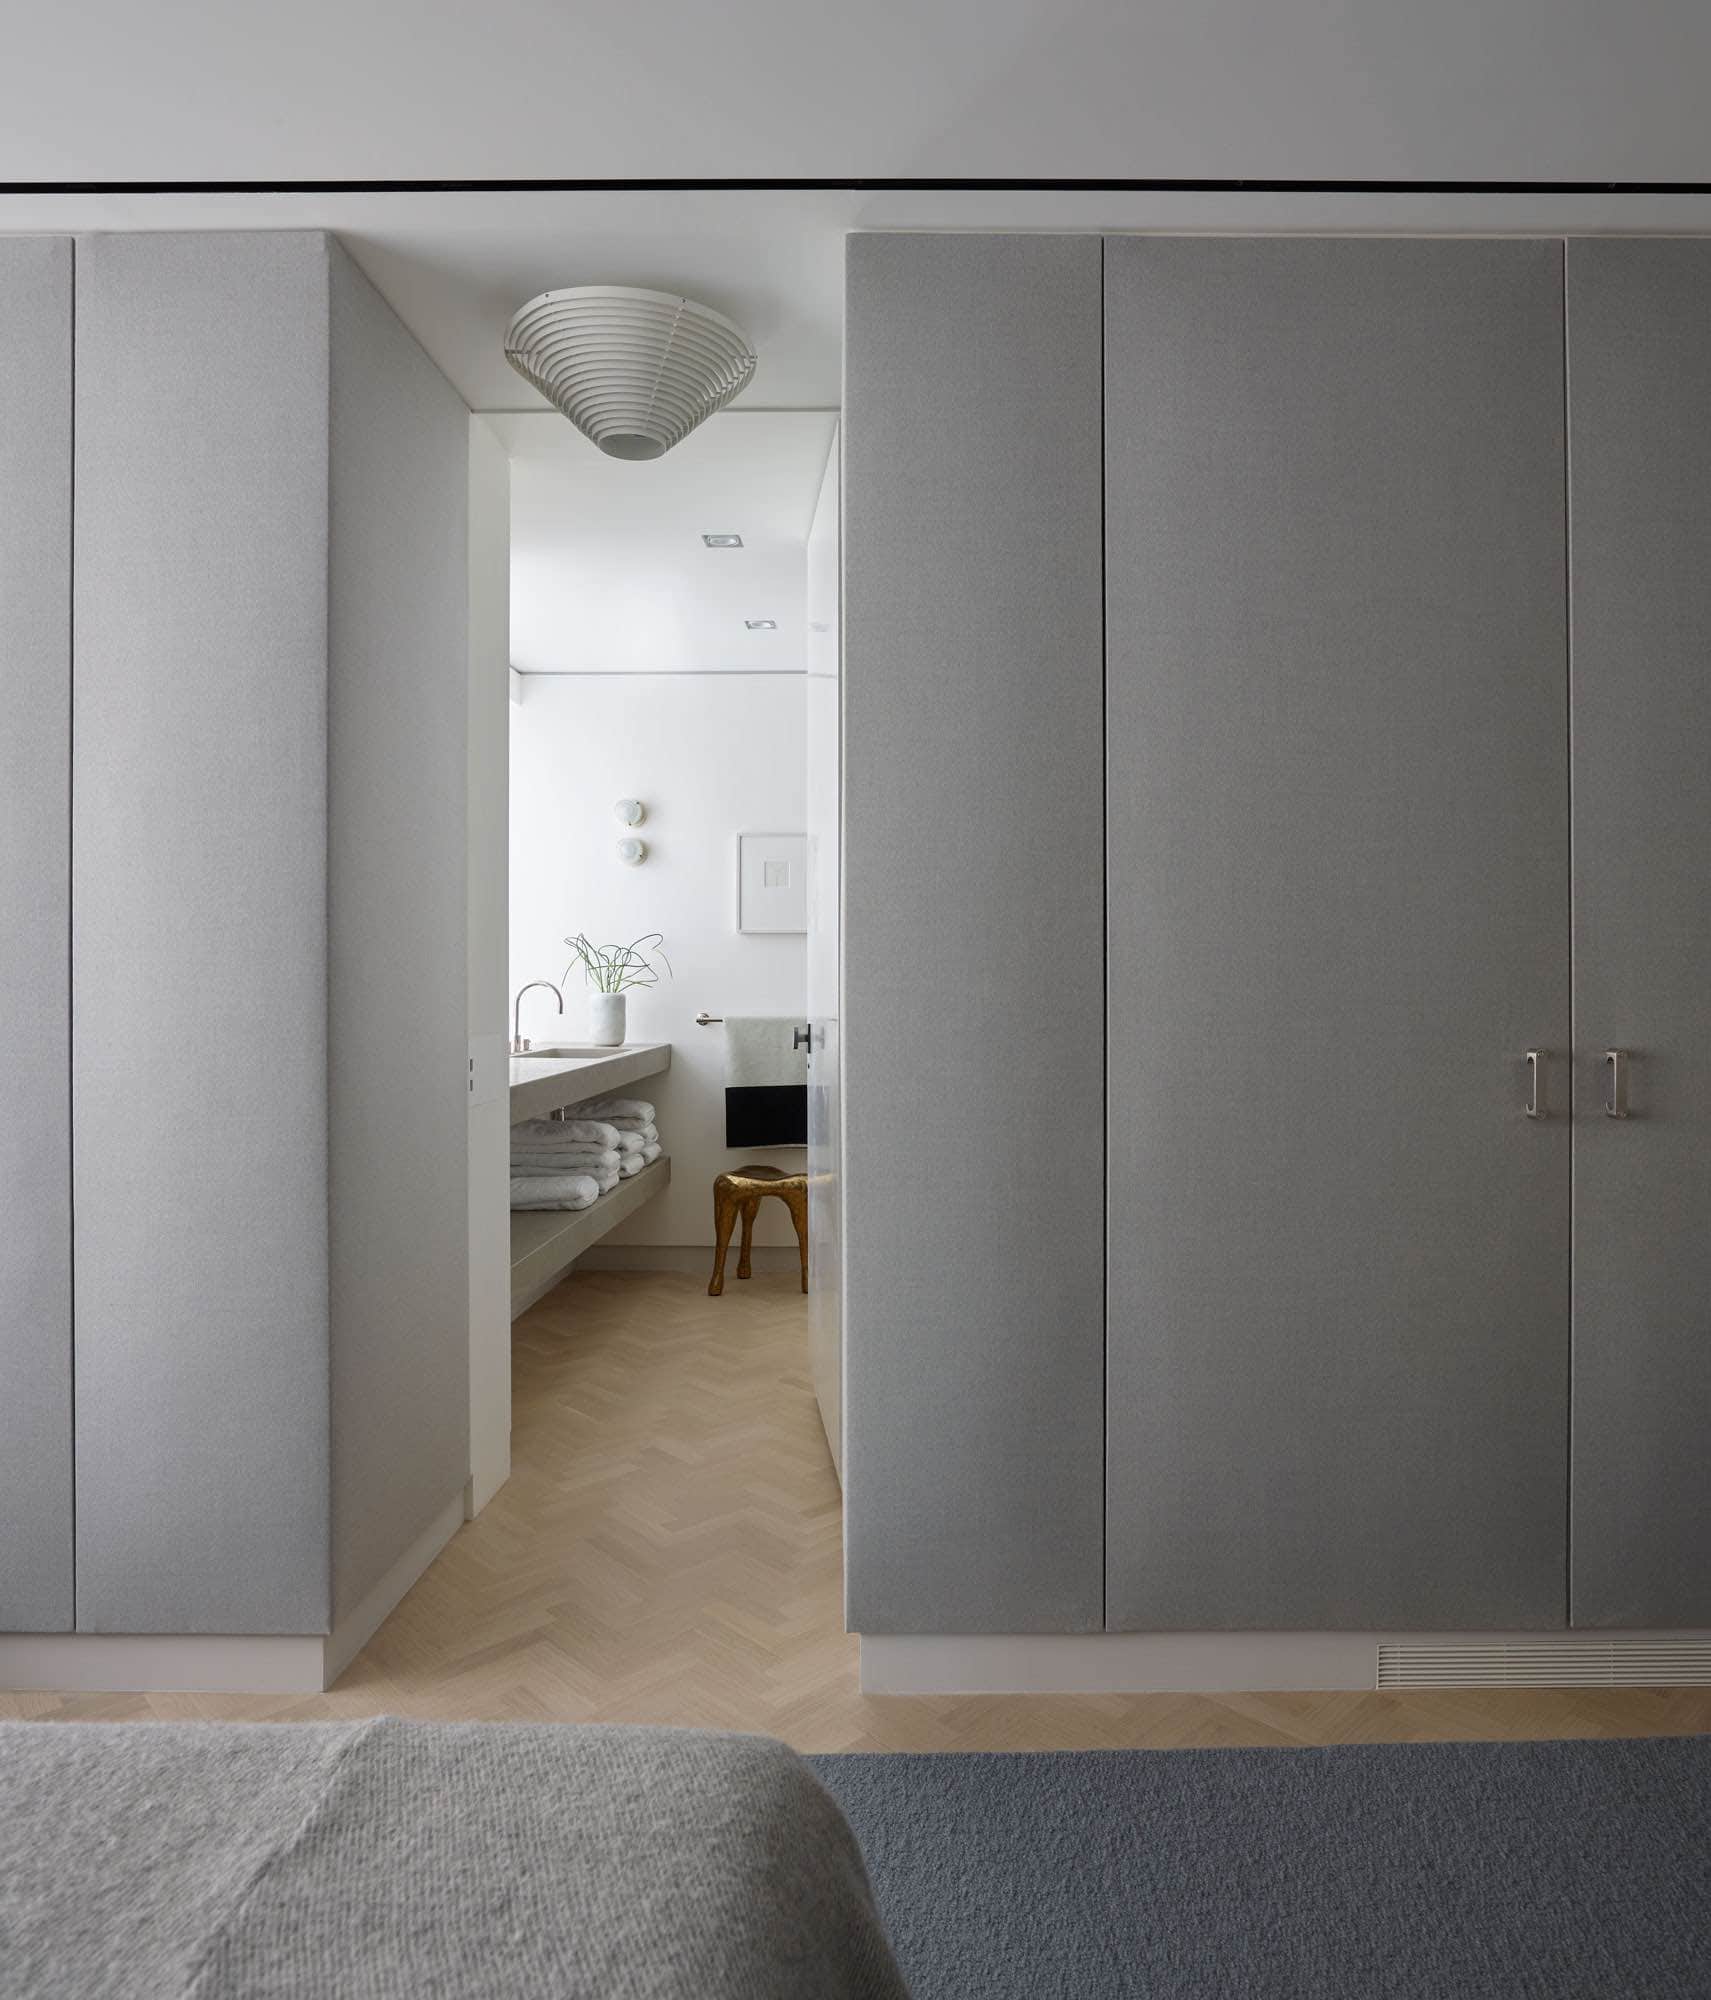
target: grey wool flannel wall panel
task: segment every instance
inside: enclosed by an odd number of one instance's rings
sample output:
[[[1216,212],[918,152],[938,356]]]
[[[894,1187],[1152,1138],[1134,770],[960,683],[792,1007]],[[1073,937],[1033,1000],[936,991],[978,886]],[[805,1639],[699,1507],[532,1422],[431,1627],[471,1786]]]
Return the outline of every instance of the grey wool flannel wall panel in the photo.
[[[319,233],[94,236],[78,249],[74,879],[73,920],[78,1626],[109,1632],[318,1632],[329,1623],[327,1158],[328,242]]]
[[[331,259],[327,869],[330,937],[328,1206],[330,1285],[333,1619],[346,1617],[432,1519],[461,1493],[469,1465],[468,1138],[466,949],[468,620],[468,413],[454,390],[342,246],[332,245]]]
[[[1109,1620],[1114,1629],[1561,1627],[1564,1607],[1568,1232],[1568,827],[1561,244],[1553,243],[1124,239],[1106,244],[1106,338],[1110,963]],[[1526,1117],[1526,1050],[1545,1050],[1555,1117]]]
[[[1095,1631],[1101,1625],[1102,1028],[1100,244],[1096,238],[870,235],[849,239],[845,405],[844,1016],[849,1624],[867,1632]]]
[[[69,1056],[72,383],[73,247],[68,238],[0,238],[0,768],[0,1491],[0,1631],[64,1631],[73,1624]]]
[[[1711,1510],[1707,1506],[1707,1439],[1711,1413],[1711,569],[1706,556],[1711,503],[1711,243],[1597,240],[1569,243],[1567,284],[1574,640],[1574,953],[1576,1048],[1571,1610],[1577,1626],[1711,1626]],[[1629,1117],[1607,1117],[1609,1048],[1622,1050]]]

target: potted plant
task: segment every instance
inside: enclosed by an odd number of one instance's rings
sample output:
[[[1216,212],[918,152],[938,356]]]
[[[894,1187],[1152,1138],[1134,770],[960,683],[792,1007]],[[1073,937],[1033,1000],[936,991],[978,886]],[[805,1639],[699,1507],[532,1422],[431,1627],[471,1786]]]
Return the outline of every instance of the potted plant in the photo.
[[[662,967],[668,977],[672,971],[663,952],[663,933],[650,933],[630,943],[603,947],[594,945],[581,933],[564,940],[574,954],[565,974],[566,981],[579,963],[591,988],[589,1040],[596,1046],[615,1047],[623,1044],[626,1034],[626,992],[633,987],[652,987],[659,982]]]

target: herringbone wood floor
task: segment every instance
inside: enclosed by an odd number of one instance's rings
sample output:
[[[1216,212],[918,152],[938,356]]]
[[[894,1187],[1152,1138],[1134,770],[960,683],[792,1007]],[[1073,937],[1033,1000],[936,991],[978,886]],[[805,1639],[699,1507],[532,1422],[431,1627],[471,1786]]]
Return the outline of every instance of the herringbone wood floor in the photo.
[[[779,1734],[802,1749],[946,1749],[1320,1743],[1394,1739],[1683,1733],[1711,1729],[1711,1692],[1350,1694],[1192,1697],[874,1699],[857,1690],[856,1642],[841,1631],[839,1499],[808,1380],[804,1304],[792,1273],[764,1273],[709,1300],[702,1280],[677,1274],[599,1272],[574,1276],[516,1325],[514,1476],[478,1520],[465,1526],[330,1695],[296,1698],[204,1696],[0,1696],[3,1717],[306,1719],[390,1713],[445,1719],[544,1719],[705,1725]]]

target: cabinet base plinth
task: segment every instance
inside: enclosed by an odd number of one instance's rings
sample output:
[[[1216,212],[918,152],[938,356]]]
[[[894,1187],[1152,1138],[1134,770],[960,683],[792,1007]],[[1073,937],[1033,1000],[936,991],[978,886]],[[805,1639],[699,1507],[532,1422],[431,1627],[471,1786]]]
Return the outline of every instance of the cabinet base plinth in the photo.
[[[874,1695],[1209,1693],[1364,1690],[1436,1687],[1646,1687],[1711,1685],[1711,1631],[1584,1631],[1496,1633],[1298,1632],[1204,1632],[1011,1635],[862,1635],[861,1691]]]

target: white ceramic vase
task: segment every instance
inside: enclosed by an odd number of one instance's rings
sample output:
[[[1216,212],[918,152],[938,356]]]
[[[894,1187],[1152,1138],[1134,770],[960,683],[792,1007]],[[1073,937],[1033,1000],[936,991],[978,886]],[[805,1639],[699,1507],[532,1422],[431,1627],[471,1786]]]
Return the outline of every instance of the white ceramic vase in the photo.
[[[590,996],[590,1042],[595,1046],[614,1047],[624,1044],[626,1029],[626,994],[595,991]]]

